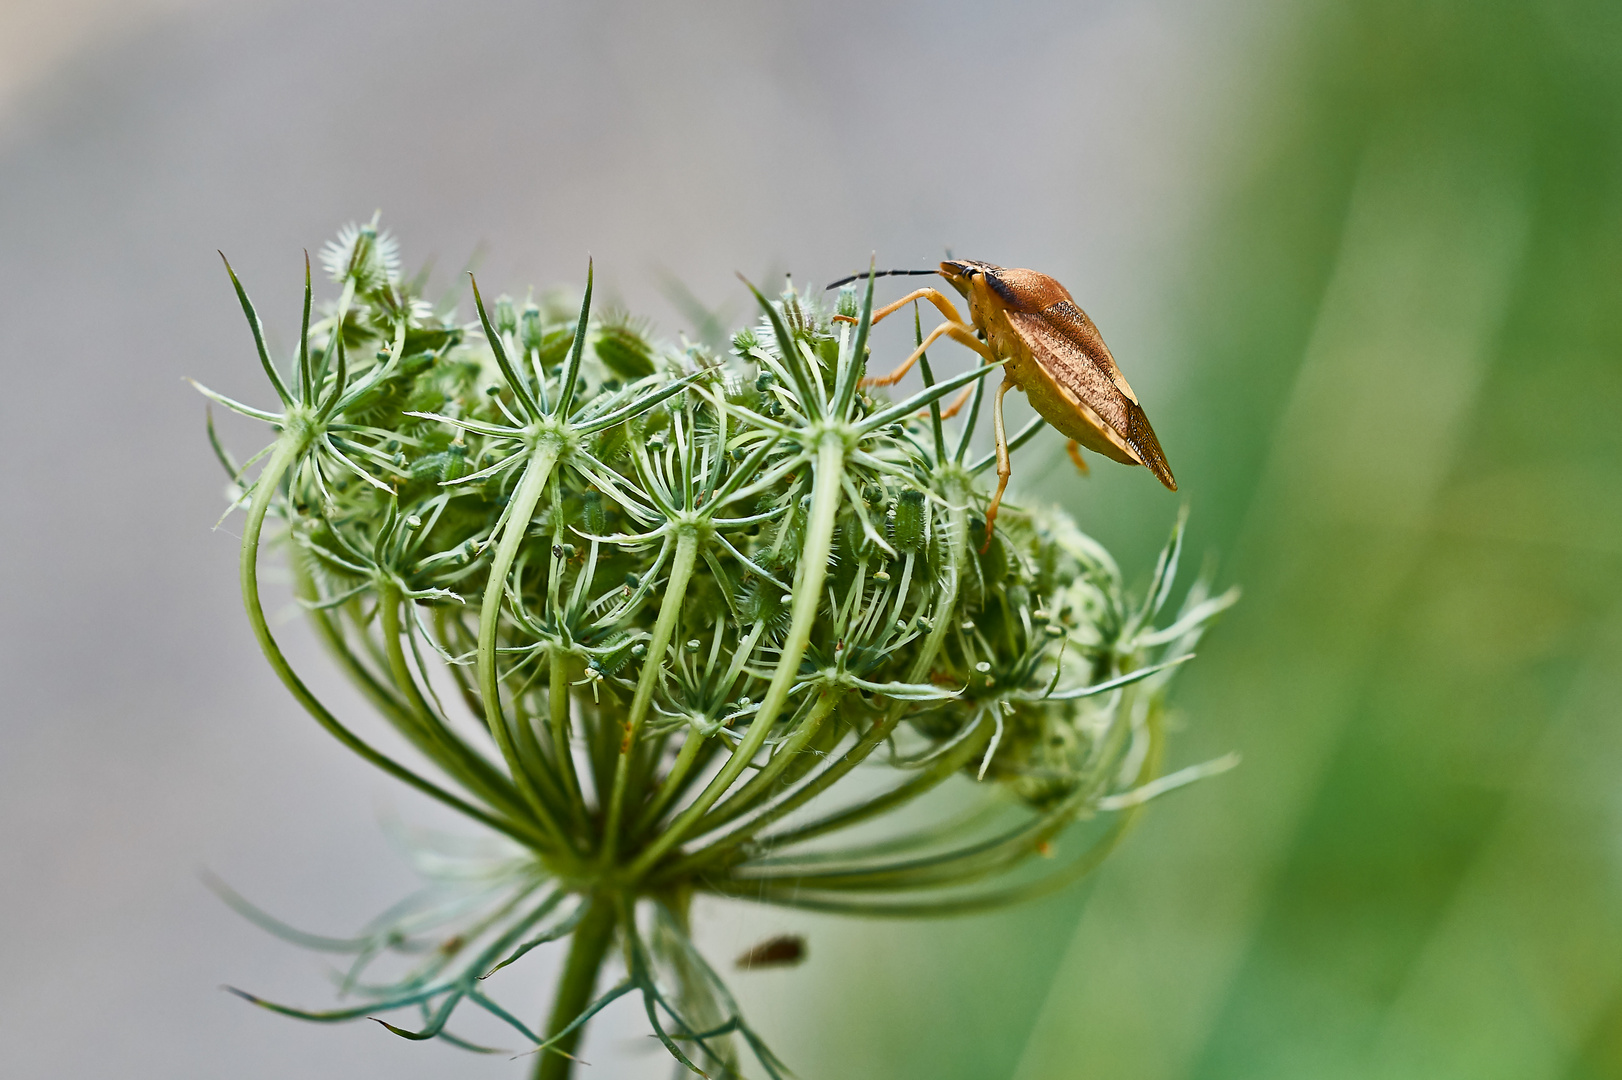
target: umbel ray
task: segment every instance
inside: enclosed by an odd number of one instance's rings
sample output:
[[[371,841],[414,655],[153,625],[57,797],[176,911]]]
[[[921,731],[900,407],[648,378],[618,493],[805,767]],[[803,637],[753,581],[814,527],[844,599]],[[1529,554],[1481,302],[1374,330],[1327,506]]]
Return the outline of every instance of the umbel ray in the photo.
[[[863,385],[891,385],[899,381],[935,341],[944,336],[968,346],[989,363],[1002,363],[1005,373],[993,403],[998,485],[986,514],[986,545],[1012,470],[1003,413],[1003,397],[1010,388],[1023,390],[1038,415],[1069,439],[1069,453],[1079,469],[1088,470],[1079,448],[1084,447],[1126,465],[1145,465],[1168,490],[1176,491],[1176,483],[1150,422],[1093,322],[1057,280],[1034,270],[1000,267],[983,261],[944,260],[936,270],[897,270],[873,272],[873,276],[938,274],[969,302],[970,322],[965,322],[950,299],[935,288],[923,287],[873,312],[872,324],[920,299],[932,303],[947,320],[930,332],[902,364],[887,376],[865,379]],[[829,284],[830,289],[870,276],[862,273]],[[965,392],[944,414],[954,414],[968,398]]]

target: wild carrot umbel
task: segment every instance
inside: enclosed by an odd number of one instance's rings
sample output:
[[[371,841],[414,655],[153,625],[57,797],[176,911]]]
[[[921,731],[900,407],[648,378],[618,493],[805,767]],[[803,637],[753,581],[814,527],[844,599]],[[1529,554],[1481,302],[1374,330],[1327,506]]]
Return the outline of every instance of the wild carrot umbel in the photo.
[[[1099,863],[1145,799],[1228,764],[1224,761],[1160,777],[1165,688],[1209,621],[1236,598],[1197,581],[1173,610],[1182,533],[1179,520],[1142,599],[1129,599],[1113,558],[1056,509],[1007,507],[985,552],[982,479],[993,459],[969,454],[989,366],[935,383],[925,357],[926,389],[894,404],[863,393],[874,282],[824,309],[813,295],[757,296],[764,319],[735,335],[729,355],[654,345],[635,322],[593,316],[590,268],[579,308],[473,297],[476,322],[432,309],[399,274],[392,241],[374,225],[348,228],[324,256],[339,297],[314,320],[309,264],[298,349],[285,372],[271,357],[249,296],[231,275],[278,407],[259,410],[203,389],[214,402],[270,424],[276,439],[241,467],[213,440],[245,514],[240,577],[249,621],[271,666],[314,719],[366,760],[490,829],[496,846],[424,852],[431,885],[348,940],[294,932],[220,886],[237,909],[293,942],[354,957],[340,991],[355,1004],[314,1012],[241,996],[286,1015],[333,1022],[414,1010],[416,1027],[387,1024],[396,1034],[478,1048],[450,1031],[459,1007],[482,1009],[509,1026],[544,1078],[567,1076],[586,1020],[617,996],[639,995],[655,1035],[693,1071],[738,1075],[745,1048],[768,1076],[785,1074],[688,936],[689,903],[699,893],[860,915],[921,916],[980,910],[1059,889]],[[282,653],[261,606],[258,556],[266,535],[278,541],[315,631],[370,704],[416,751],[410,762],[388,757],[313,695]],[[495,1001],[492,975],[540,945],[567,940],[568,955],[548,1019],[539,1027]],[[871,834],[876,819],[951,781],[990,805],[966,824]],[[960,430],[942,424],[940,398],[973,384]],[[416,959],[387,984],[366,974],[387,953]],[[891,779],[852,795],[842,781],[859,767]],[[611,955],[625,974],[600,993],[597,977]],[[868,826],[863,843],[839,842],[855,825]]]

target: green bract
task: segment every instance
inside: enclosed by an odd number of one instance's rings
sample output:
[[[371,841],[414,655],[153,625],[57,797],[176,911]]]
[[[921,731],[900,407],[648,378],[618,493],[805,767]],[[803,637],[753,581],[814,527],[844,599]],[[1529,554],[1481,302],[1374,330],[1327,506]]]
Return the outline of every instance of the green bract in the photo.
[[[736,334],[731,356],[656,346],[633,318],[592,321],[590,272],[578,313],[475,297],[477,323],[434,312],[398,274],[395,246],[374,224],[347,229],[323,254],[341,297],[312,325],[308,267],[302,332],[290,375],[271,361],[253,306],[232,275],[280,407],[263,411],[202,391],[277,431],[253,482],[219,449],[246,511],[240,579],[250,621],[273,668],[317,721],[369,761],[507,838],[497,850],[423,852],[432,885],[351,940],[305,936],[228,897],[256,920],[299,943],[356,957],[342,990],[356,1005],[317,1013],[249,1000],[304,1019],[345,1020],[414,1008],[418,1028],[389,1027],[405,1037],[457,1039],[446,1026],[462,1004],[492,1012],[538,1055],[538,1076],[566,1076],[585,1020],[616,996],[640,994],[654,1032],[687,1067],[734,1075],[743,1042],[769,1076],[784,1074],[687,936],[688,905],[698,892],[854,914],[929,915],[975,910],[1056,889],[1098,863],[1142,800],[1228,763],[1157,777],[1165,687],[1209,620],[1234,600],[1197,583],[1169,615],[1181,545],[1180,521],[1142,600],[1129,600],[1113,559],[1058,510],[1006,508],[985,551],[981,478],[993,460],[968,456],[988,366],[928,387],[898,404],[862,392],[873,294],[760,296],[762,324]],[[257,551],[273,520],[315,630],[374,707],[432,769],[387,758],[313,696],[282,654],[261,608]],[[570,951],[549,1021],[537,1030],[494,1001],[488,976],[540,944],[568,938]],[[919,829],[884,824],[884,815],[952,779],[986,805],[966,820]],[[973,382],[964,428],[947,436],[938,399]],[[386,951],[419,957],[394,983],[370,982],[365,970]],[[596,975],[617,944],[626,975],[600,996]],[[840,784],[861,765],[864,783]]]

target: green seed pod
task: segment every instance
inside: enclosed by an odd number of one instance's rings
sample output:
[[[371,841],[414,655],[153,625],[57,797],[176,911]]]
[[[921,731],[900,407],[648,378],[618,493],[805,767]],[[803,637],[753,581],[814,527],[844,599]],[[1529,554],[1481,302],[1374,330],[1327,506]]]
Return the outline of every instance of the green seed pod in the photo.
[[[537,347],[539,362],[543,368],[550,369],[562,363],[572,348],[574,339],[574,329],[571,325],[558,328],[542,333],[539,345]]]
[[[544,339],[540,308],[531,303],[526,305],[521,317],[520,328],[520,342],[525,351],[538,350],[542,347]]]
[[[415,480],[423,480],[431,478],[440,479],[446,456],[443,452],[427,455],[412,462],[408,470],[408,475]]]
[[[605,366],[621,378],[634,379],[645,377],[656,372],[652,348],[644,338],[642,328],[622,316],[599,327],[594,344],[595,353]]]
[[[916,489],[909,488],[902,491],[897,500],[891,527],[892,544],[900,551],[921,551],[928,541],[929,523],[927,509],[923,492]]]
[[[468,472],[466,460],[468,451],[465,445],[454,443],[444,452],[439,475],[441,482],[458,479]]]
[[[603,675],[617,675],[635,656],[639,657],[646,654],[646,647],[641,645],[641,652],[637,653],[628,635],[621,631],[612,632],[598,644],[599,648],[608,650],[604,655],[596,656],[588,660],[586,666],[589,672],[593,672]]]
[[[506,334],[512,334],[517,330],[518,324],[517,314],[511,297],[504,294],[497,298],[493,318],[493,322],[499,333]]]
[[[799,295],[790,284],[780,295],[782,317],[791,333],[804,333],[810,327]],[[778,342],[780,350],[792,347],[791,343]]]
[[[788,627],[792,596],[783,594],[779,588],[770,582],[758,579],[749,582],[740,596],[739,610],[744,622],[751,624],[763,620],[772,632],[780,632]]]
[[[591,535],[600,536],[606,533],[606,517],[601,493],[594,489],[589,489],[581,494],[580,530]]]
[[[855,285],[851,284],[840,289],[836,302],[836,313],[847,318],[857,318],[859,311],[859,303],[856,293]]]

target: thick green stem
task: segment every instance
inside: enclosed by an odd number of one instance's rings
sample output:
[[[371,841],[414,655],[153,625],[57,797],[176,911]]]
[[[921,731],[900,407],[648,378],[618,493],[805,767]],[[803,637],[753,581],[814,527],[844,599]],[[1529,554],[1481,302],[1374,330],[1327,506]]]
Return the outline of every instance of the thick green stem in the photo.
[[[842,434],[830,431],[822,436],[817,448],[810,515],[793,592],[790,628],[771,682],[755,718],[743,739],[704,791],[647,847],[630,869],[633,878],[642,876],[675,845],[684,839],[719,797],[734,783],[764,744],[796,681],[820,603],[822,586],[826,576],[835,521],[842,492],[846,449]]]
[[[626,721],[615,772],[604,839],[604,860],[611,863],[616,853],[624,807],[632,753],[642,728],[664,665],[665,653],[680,615],[688,584],[696,561],[698,538],[692,530],[684,528],[679,532],[674,556],[659,614],[650,639],[636,691]]]
[[[546,1037],[550,1038],[573,1022],[592,1002],[600,970],[612,944],[617,921],[615,905],[611,897],[598,895],[591,898],[586,914],[571,936],[571,943],[546,1029]],[[558,1041],[554,1047],[541,1052],[533,1076],[535,1080],[569,1080],[573,1073],[574,1056],[587,1025],[581,1025]]]
[[[503,711],[498,674],[497,636],[508,576],[530,524],[537,504],[557,460],[557,449],[548,441],[536,446],[510,502],[506,523],[490,570],[481,608],[476,663],[478,683],[485,710],[487,725],[520,789],[544,830],[566,846],[570,843],[521,760]]]

